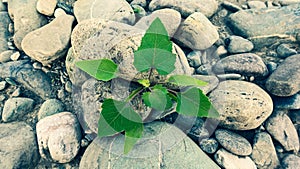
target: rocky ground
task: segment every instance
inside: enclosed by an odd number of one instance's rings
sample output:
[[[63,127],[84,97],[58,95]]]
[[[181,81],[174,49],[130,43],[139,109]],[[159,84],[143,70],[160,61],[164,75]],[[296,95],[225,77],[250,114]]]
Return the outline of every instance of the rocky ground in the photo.
[[[282,168],[296,169],[300,164],[299,150],[300,114],[300,56],[299,52],[300,34],[300,0],[262,0],[258,1],[236,0],[69,0],[1,0],[0,5],[0,168],[34,168],[38,169],[51,168],[187,168],[217,168],[240,169],[265,168],[265,169]],[[104,98],[111,97],[119,99],[125,98],[133,88],[129,82],[139,77],[133,65],[133,51],[137,49],[145,30],[157,16],[161,19],[174,43],[173,50],[177,57],[175,73],[191,75],[210,83],[202,89],[209,97],[220,114],[219,120],[179,116],[175,112],[162,119],[146,124],[143,138],[128,155],[122,155],[124,137],[120,135],[113,138],[96,138],[99,109]],[[109,82],[96,81],[75,67],[74,62],[81,60],[105,58],[112,59],[119,64],[122,79]],[[148,116],[151,110],[144,108],[139,111],[143,117]]]

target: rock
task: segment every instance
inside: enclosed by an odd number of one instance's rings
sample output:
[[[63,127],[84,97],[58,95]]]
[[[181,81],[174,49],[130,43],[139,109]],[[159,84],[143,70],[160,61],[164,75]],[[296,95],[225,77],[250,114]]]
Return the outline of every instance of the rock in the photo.
[[[115,168],[132,168],[133,164],[135,168],[159,168],[163,166],[165,168],[181,168],[218,169],[219,167],[191,140],[181,131],[174,126],[164,123],[158,122],[154,122],[145,125],[142,138],[138,141],[130,152],[126,155],[123,154],[124,142],[124,136],[120,134],[114,137],[108,137],[100,139],[97,137],[87,148],[81,160],[79,168],[81,169],[90,168],[105,168],[108,166],[112,166]]]
[[[300,165],[300,157],[297,156],[293,154],[289,154],[291,155],[288,155],[284,158],[282,162],[282,166],[286,169],[298,169]]]
[[[136,16],[136,20],[138,20],[138,19],[146,16],[147,14],[146,10],[142,7],[138,5],[131,5],[132,8]]]
[[[64,112],[56,114],[44,118],[39,121],[36,126],[37,135],[39,150],[40,154],[42,158],[52,158],[56,162],[61,163],[65,163],[69,162],[76,156],[78,152],[80,147],[81,133],[80,125],[77,120],[76,116],[68,112]]]
[[[41,28],[31,32],[27,34],[24,38],[22,42],[22,48],[27,55],[33,59],[38,61],[45,65],[49,64],[53,61],[65,55],[67,51],[70,39],[74,17],[70,15],[63,15],[57,18],[56,18],[50,23],[46,25]]]
[[[211,76],[203,75],[193,75],[194,79],[195,78],[209,83],[205,86],[198,87],[203,91],[204,94],[208,94],[209,93],[218,86],[219,82],[218,78],[216,76],[210,75]]]
[[[33,110],[34,102],[35,101],[29,98],[24,98],[20,97],[18,98],[11,98],[6,101],[4,105],[2,116],[2,120],[5,122],[17,121],[18,119],[19,118],[29,113]]]
[[[229,152],[222,148],[216,152],[214,156],[216,162],[221,166],[225,168],[232,169],[246,169],[244,168],[251,169],[255,169],[257,168],[254,162],[248,156],[244,157],[235,155]]]
[[[263,169],[276,168],[280,163],[277,156],[276,152],[271,136],[266,132],[260,132],[262,133],[257,133],[254,138],[253,144],[253,148],[251,156],[252,159],[255,163],[257,167]]]
[[[169,8],[174,9],[180,12],[183,17],[187,17],[193,13],[195,12],[199,12],[203,13],[206,17],[210,17],[216,12],[218,7],[218,3],[214,0],[188,0],[190,1],[182,0],[152,0],[149,5],[149,9],[152,11],[164,8]]]
[[[40,13],[48,16],[52,16],[54,14],[54,10],[55,10],[57,4],[57,0],[38,0],[37,3],[36,7],[38,12],[40,12]]]
[[[238,11],[243,10],[241,7],[235,4],[228,1],[223,1],[222,4],[223,7],[233,12],[237,12]]]
[[[194,50],[202,50],[206,49],[210,47],[219,39],[219,35],[215,26],[210,22],[206,16],[199,12],[195,12],[188,17],[184,21],[178,29],[178,30],[175,35],[174,38],[179,41],[184,45]]]
[[[266,8],[266,4],[264,2],[255,0],[253,1],[247,1],[247,4],[250,9],[257,9]]]
[[[14,31],[15,33],[13,39],[14,37],[14,43],[17,48],[21,50],[22,50],[21,43],[24,37],[30,32],[31,32],[47,23],[47,19],[42,15],[37,12],[36,7],[37,0],[30,0],[22,1],[8,0],[8,11],[11,18],[14,22]]]
[[[11,22],[9,16],[7,12],[1,12],[0,10],[0,53],[2,53],[2,52],[7,50],[8,49],[8,45],[7,45],[9,33],[8,28],[9,23]]]
[[[299,150],[299,140],[297,132],[290,118],[286,115],[284,111],[275,111],[269,119],[265,122],[265,126],[266,130],[270,133],[272,137],[278,141],[283,147],[286,151],[294,151],[296,154]]]
[[[193,51],[191,52],[187,55],[187,58],[190,66],[194,68],[196,68],[200,67],[202,63],[201,62],[201,57],[200,59],[201,53],[200,51]]]
[[[56,18],[62,15],[66,15],[67,13],[61,8],[56,8],[54,12],[54,17]]]
[[[152,22],[158,17],[161,20],[165,27],[170,37],[174,37],[173,36],[175,33],[181,22],[181,17],[180,13],[175,10],[171,9],[163,9],[155,11],[154,12],[147,16],[141,18],[135,25],[135,27],[145,30],[149,27]]]
[[[217,75],[217,78],[221,80],[241,80],[242,79],[242,75],[234,73],[229,73],[227,74],[221,74]]]
[[[273,103],[271,98],[266,92],[256,85],[252,83],[243,81],[228,80],[223,82],[219,83],[218,87],[210,93],[209,97],[211,101],[220,114],[219,121],[220,119],[220,126],[230,129],[237,130],[248,130],[257,128],[260,125],[270,116],[273,110]]]
[[[268,75],[268,70],[266,66],[261,58],[255,54],[251,53],[245,53],[241,54],[237,54],[228,56],[218,61],[213,67],[213,71],[218,74],[227,73],[235,73],[240,74],[246,76],[263,77]]]
[[[3,63],[7,62],[11,60],[10,58],[11,56],[14,52],[13,50],[6,50],[0,53],[0,62]]]
[[[7,7],[1,0],[0,2],[0,12],[3,11],[7,11]]]
[[[277,47],[277,51],[276,49],[278,56],[278,57],[283,58],[285,58],[289,56],[297,54],[297,51],[294,49],[290,48],[288,44],[281,44]]]
[[[294,55],[285,59],[283,63],[281,63],[275,71],[269,77],[266,82],[266,89],[272,94],[277,96],[281,96],[285,97],[294,95],[295,94],[300,91],[300,79],[297,77],[300,77],[300,63],[298,62],[300,58],[300,55]]]
[[[202,65],[196,69],[196,73],[202,75],[209,75],[213,74],[212,70],[212,66],[209,64],[206,64]]]
[[[205,152],[209,154],[212,154],[216,152],[218,148],[218,144],[219,145],[217,141],[218,140],[213,139],[215,138],[210,138],[208,139],[202,139],[199,144],[200,148]]]
[[[40,120],[48,116],[52,116],[51,115],[59,113],[64,111],[64,106],[62,102],[56,99],[51,99],[47,100],[42,104],[38,113],[38,120]]]
[[[293,4],[297,4],[300,3],[300,0],[280,0],[278,1],[280,5],[285,6]]]
[[[225,40],[225,43],[227,43],[227,48],[228,52],[232,53],[232,54],[236,53],[240,53],[249,52],[254,48],[254,46],[252,42],[239,36],[231,36]]]
[[[142,7],[146,7],[147,5],[147,0],[132,0],[134,1],[130,2],[130,5],[140,5]]]
[[[21,56],[20,52],[17,51],[13,53],[10,57],[11,60],[13,61],[17,61],[20,57]]]
[[[228,130],[220,129],[219,129],[215,131],[215,135],[217,140],[220,144],[222,146],[227,150],[232,153],[237,155],[244,156],[250,155],[252,151],[252,148],[249,142],[243,137],[235,133]]]
[[[111,20],[128,24],[132,25],[135,21],[135,17],[134,12],[128,3],[124,0],[79,0],[74,3],[74,14],[76,18],[79,23],[87,19],[96,18],[108,20]]]
[[[277,109],[281,109],[292,110],[300,109],[300,94],[295,94],[295,95],[288,97],[273,97],[274,104]]]
[[[7,82],[5,81],[0,81],[0,91],[4,90],[6,88],[7,84]]]
[[[0,123],[0,151],[1,149],[0,158],[0,168],[26,168],[33,169],[38,162],[39,158],[34,131],[30,126],[23,122],[14,122],[12,123]]]
[[[280,40],[287,40],[294,41],[297,33],[295,30],[299,29],[300,19],[299,14],[299,4],[295,5],[292,5],[280,8],[273,8],[255,9],[245,10],[239,11],[229,16],[229,26],[231,27],[235,34],[244,37],[248,39],[254,43],[255,48],[259,48],[264,47],[279,41]],[[281,23],[279,24],[273,24],[275,23]]]
[[[274,62],[268,62],[266,65],[270,74],[272,74],[277,68],[278,64]]]

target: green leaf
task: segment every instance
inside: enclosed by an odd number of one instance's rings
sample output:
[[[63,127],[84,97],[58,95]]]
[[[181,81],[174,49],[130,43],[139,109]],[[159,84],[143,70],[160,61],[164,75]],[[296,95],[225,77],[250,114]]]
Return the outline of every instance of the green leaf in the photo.
[[[133,147],[136,142],[142,137],[143,129],[143,123],[141,118],[140,115],[135,112],[128,103],[111,99],[107,99],[103,102],[102,107],[102,109],[98,123],[98,136],[101,137],[110,136],[120,132],[125,131],[125,138],[124,153],[127,154]]]
[[[207,82],[202,81],[198,79],[194,78],[190,76],[184,75],[175,75],[171,76],[168,80],[168,82],[179,86],[196,86],[198,87],[207,85]]]
[[[219,116],[219,114],[215,108],[213,106],[207,96],[203,94],[201,90],[195,87],[194,87],[184,91],[186,92],[178,93],[177,99],[178,97],[178,100],[176,110],[179,114],[194,116],[203,117],[208,117],[215,118]]]
[[[147,79],[139,79],[141,80],[137,80],[139,81],[137,82],[145,87],[149,87],[150,85],[150,81]]]
[[[166,110],[172,107],[172,103],[171,99],[168,94],[169,93],[166,93],[162,90],[158,89],[153,89],[151,92],[147,92],[143,94],[142,98],[146,106],[153,108],[157,110],[162,111]]]
[[[172,53],[172,43],[169,38],[167,31],[162,23],[159,18],[156,18],[151,24],[147,30],[144,36],[143,36],[141,44],[137,51],[134,52],[134,65],[136,69],[140,72],[145,72],[151,69],[156,69],[158,73],[162,75],[166,75],[172,72],[175,68],[176,55]]]
[[[102,59],[98,60],[85,60],[76,62],[76,66],[90,75],[98,80],[107,81],[108,81],[116,77],[118,69],[117,67],[118,67],[112,60],[108,59]]]

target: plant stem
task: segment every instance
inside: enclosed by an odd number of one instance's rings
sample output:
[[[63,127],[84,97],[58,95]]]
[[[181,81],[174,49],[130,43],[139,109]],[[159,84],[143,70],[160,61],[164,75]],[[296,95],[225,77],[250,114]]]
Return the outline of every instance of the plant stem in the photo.
[[[133,99],[139,94],[143,91],[144,88],[143,87],[139,87],[139,88],[135,90],[127,97],[125,101],[128,102],[129,102]]]

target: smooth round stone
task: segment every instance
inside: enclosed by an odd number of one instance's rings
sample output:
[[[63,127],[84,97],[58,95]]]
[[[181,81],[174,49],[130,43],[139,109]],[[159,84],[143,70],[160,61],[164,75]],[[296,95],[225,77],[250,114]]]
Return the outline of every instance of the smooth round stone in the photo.
[[[211,154],[215,153],[217,151],[218,147],[219,144],[218,144],[217,140],[213,138],[208,138],[210,139],[205,139],[201,140],[199,144],[201,149],[205,152]]]
[[[291,48],[288,44],[281,44],[277,47],[277,51],[276,49],[278,56],[278,57],[283,58],[285,58],[289,56],[297,54],[297,51],[296,50]]]
[[[64,111],[64,106],[62,102],[56,99],[48,99],[50,100],[46,100],[42,105],[38,113],[38,119],[40,120],[48,116],[59,113]]]
[[[225,39],[225,43],[227,44],[227,48],[228,52],[233,53],[237,53],[250,52],[254,47],[253,43],[250,41],[242,37],[238,36],[230,36],[229,38]]]
[[[241,136],[235,133],[228,130],[220,129],[218,129],[215,133],[216,138],[219,143],[226,149],[232,153],[237,155],[244,156],[250,155],[252,153],[252,149],[251,145],[248,141],[248,140]]]
[[[15,121],[32,111],[34,106],[34,100],[33,100],[29,98],[17,97],[19,98],[11,98],[6,101],[4,105],[2,117],[2,119],[4,122],[8,122]]]

